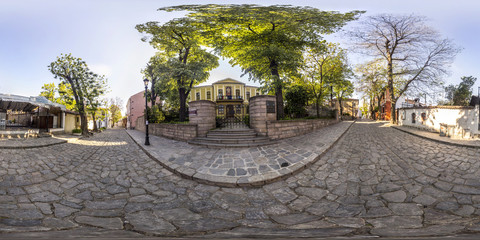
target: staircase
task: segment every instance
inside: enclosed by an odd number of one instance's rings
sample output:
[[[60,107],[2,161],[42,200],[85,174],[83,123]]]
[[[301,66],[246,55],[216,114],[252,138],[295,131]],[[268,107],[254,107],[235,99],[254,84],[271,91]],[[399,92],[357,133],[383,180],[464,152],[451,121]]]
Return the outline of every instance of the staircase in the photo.
[[[188,142],[191,144],[203,146],[210,148],[238,148],[255,147],[267,145],[275,143],[271,141],[268,137],[257,136],[256,132],[252,129],[246,128],[242,128],[238,129],[219,129],[213,130],[208,132],[206,137],[198,137]]]

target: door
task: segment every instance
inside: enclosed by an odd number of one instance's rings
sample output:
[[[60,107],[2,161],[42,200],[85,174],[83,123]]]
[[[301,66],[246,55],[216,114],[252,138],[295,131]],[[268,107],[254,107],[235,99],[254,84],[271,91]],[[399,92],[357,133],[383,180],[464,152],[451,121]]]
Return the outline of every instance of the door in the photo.
[[[226,108],[226,117],[234,117],[235,113],[234,106],[232,105],[227,105]]]

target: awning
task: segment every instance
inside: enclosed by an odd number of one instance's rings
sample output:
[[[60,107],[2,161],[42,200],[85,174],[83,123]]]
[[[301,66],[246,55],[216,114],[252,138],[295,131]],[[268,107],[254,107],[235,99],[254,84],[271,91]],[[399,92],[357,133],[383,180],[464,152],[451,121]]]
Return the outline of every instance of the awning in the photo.
[[[34,110],[35,108],[40,107],[49,109],[54,108],[58,108],[65,112],[66,108],[63,104],[54,103],[42,96],[28,97],[21,96],[9,94],[4,94],[0,93],[0,110],[10,110],[17,111],[30,112]]]

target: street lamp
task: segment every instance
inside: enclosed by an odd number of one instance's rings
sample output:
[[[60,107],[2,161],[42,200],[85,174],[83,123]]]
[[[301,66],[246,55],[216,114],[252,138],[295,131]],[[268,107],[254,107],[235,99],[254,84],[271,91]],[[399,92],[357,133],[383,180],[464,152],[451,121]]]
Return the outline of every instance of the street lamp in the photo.
[[[145,124],[146,130],[145,141],[145,145],[150,145],[149,140],[148,122],[148,114],[147,97],[147,92],[149,81],[148,79],[144,79],[143,81],[145,86]]]

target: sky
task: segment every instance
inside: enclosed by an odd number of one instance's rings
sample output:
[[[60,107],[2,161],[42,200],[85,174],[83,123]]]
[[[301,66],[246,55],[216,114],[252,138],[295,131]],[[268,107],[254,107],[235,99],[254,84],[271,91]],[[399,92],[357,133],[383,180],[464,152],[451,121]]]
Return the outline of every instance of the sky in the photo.
[[[155,51],[148,43],[141,41],[142,35],[135,29],[136,25],[151,21],[166,22],[174,18],[184,16],[181,12],[169,13],[157,11],[159,7],[187,4],[230,3],[234,4],[283,5],[310,6],[321,10],[345,12],[355,10],[365,10],[363,17],[382,13],[399,14],[415,14],[428,17],[427,24],[438,30],[443,37],[451,39],[464,50],[456,57],[450,69],[451,74],[443,80],[448,84],[459,84],[461,76],[473,76],[479,78],[473,89],[476,95],[480,84],[480,1],[476,0],[405,0],[399,1],[377,0],[326,0],[238,1],[191,1],[138,0],[0,0],[0,93],[27,96],[38,96],[44,83],[59,82],[49,71],[47,66],[63,53],[69,53],[86,61],[91,70],[108,78],[110,90],[106,97],[111,98],[120,97],[125,103],[130,96],[144,89],[141,71]],[[212,71],[206,84],[229,77],[257,86],[256,82],[248,82],[248,76],[241,77],[241,68],[229,66],[228,60],[220,60],[220,66]],[[338,35],[327,38],[340,43],[341,47],[348,48],[349,42]],[[357,56],[350,56],[354,65],[362,60]],[[354,23],[346,26],[354,29]]]

